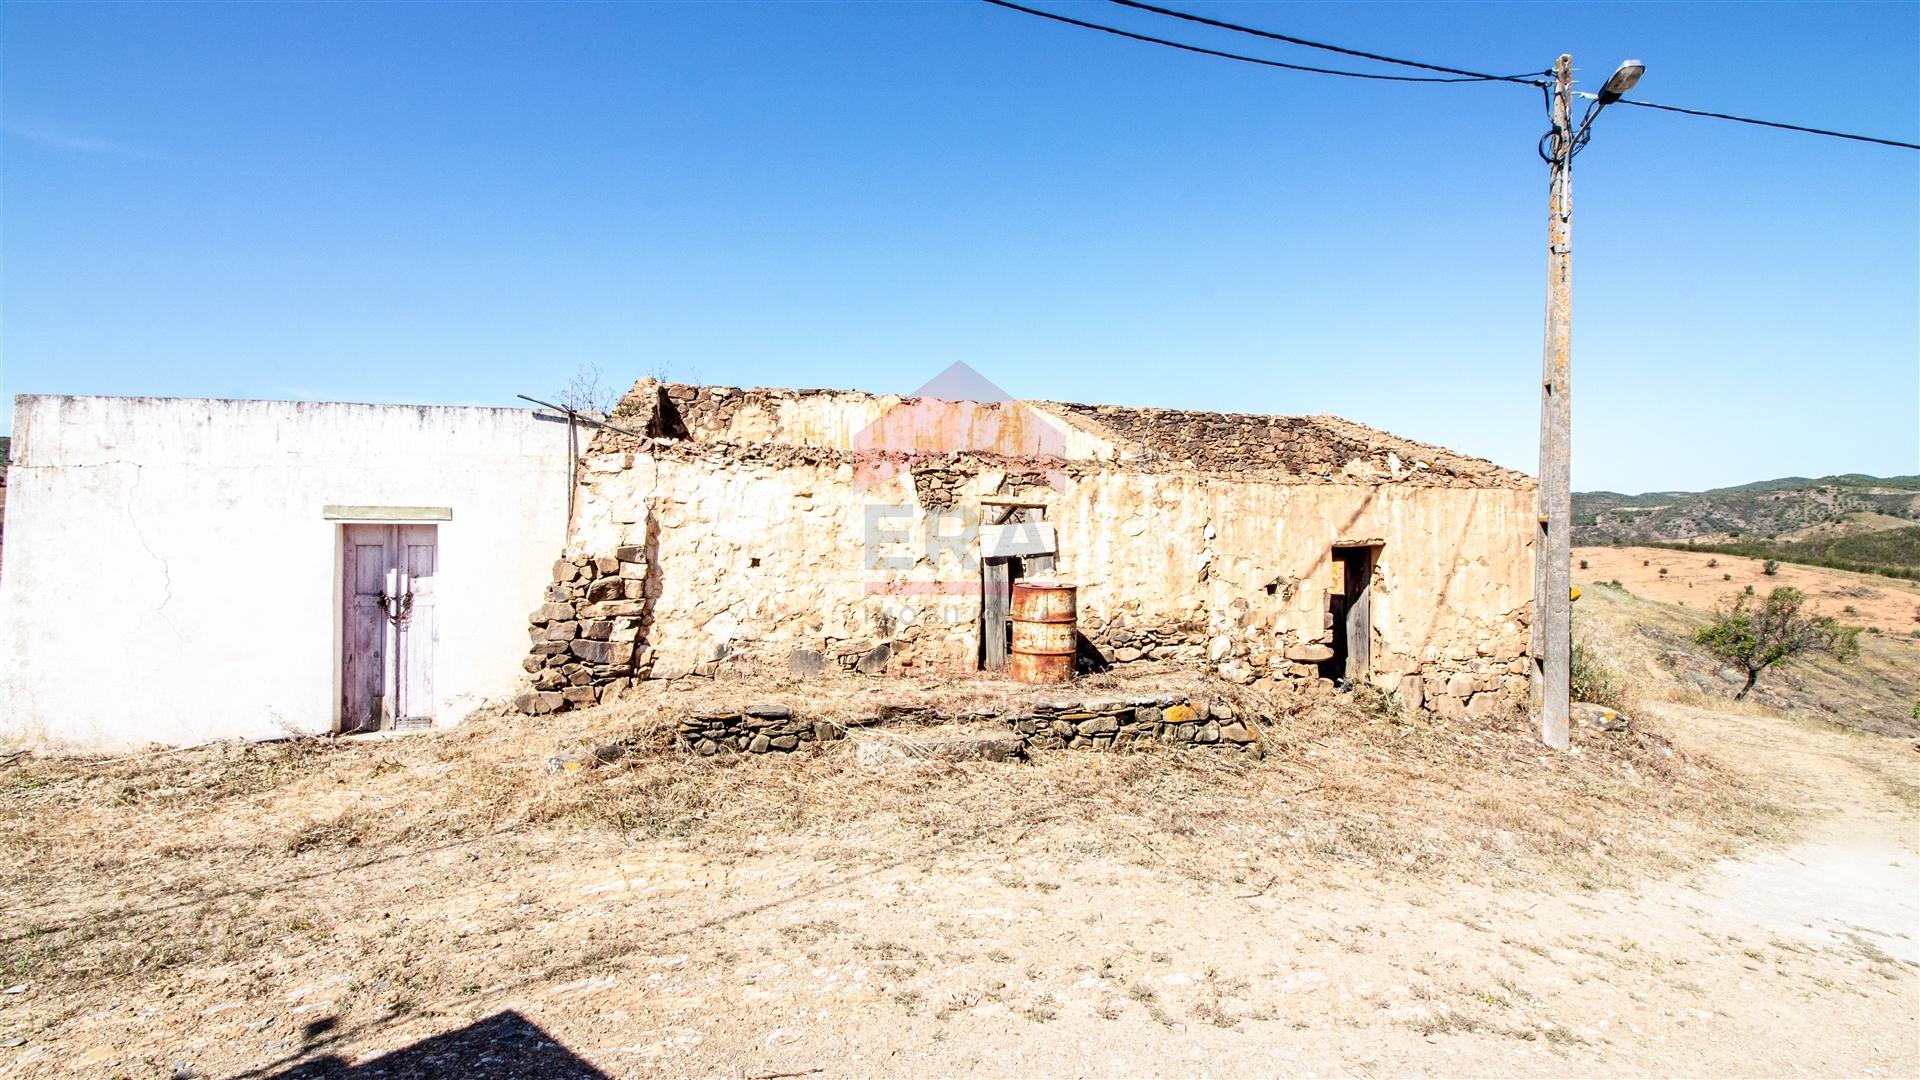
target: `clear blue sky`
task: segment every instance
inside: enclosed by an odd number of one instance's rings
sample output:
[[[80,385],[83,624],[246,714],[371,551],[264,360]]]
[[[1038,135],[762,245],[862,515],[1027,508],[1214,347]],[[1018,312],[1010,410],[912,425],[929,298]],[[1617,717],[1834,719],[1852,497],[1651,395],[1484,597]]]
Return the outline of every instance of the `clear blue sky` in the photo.
[[[1274,72],[1122,41],[969,2],[729,4],[37,4],[11,0],[0,11],[0,391],[231,396],[495,404],[556,389],[583,363],[622,383],[648,371],[708,382],[910,390],[960,359],[1018,396],[1284,413],[1328,412],[1534,470],[1547,177],[1533,147],[1546,122],[1538,92],[1514,86],[1401,86]],[[1605,114],[1576,176],[1575,486],[1634,490],[1736,483],[1775,475],[1920,471],[1920,154],[1623,108]],[[1369,49],[1504,73],[1540,69],[1568,50],[1591,90],[1627,55],[1646,61],[1645,98],[1920,141],[1920,4],[1209,4],[1207,13]],[[1312,64],[1333,61],[1100,5],[1029,2],[1107,22]]]

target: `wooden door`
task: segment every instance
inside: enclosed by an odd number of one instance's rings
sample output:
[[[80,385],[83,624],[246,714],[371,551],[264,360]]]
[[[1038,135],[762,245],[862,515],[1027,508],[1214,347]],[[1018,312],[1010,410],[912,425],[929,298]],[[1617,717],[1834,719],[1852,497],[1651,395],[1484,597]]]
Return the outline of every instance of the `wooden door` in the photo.
[[[361,731],[430,725],[433,716],[435,647],[437,628],[434,580],[438,560],[435,525],[347,525],[344,530],[344,595],[341,731]]]
[[[1346,652],[1346,669],[1344,673],[1351,683],[1359,686],[1370,669],[1371,636],[1370,589],[1373,567],[1372,549],[1363,547],[1346,550],[1346,599],[1344,617]]]
[[[437,632],[434,580],[437,563],[436,525],[407,525],[396,527],[395,573],[398,587],[394,594],[392,626],[395,662],[394,727],[403,729],[429,726],[433,721],[435,644]]]

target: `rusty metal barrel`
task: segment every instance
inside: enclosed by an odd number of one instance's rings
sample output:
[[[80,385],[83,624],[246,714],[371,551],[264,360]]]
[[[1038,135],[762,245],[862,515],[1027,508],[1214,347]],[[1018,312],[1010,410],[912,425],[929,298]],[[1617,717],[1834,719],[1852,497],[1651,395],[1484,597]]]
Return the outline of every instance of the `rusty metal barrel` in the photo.
[[[1077,592],[1074,586],[1052,582],[1024,581],[1013,584],[1010,613],[1012,638],[1009,665],[1013,679],[1025,683],[1055,683],[1068,681],[1073,674],[1077,640]]]

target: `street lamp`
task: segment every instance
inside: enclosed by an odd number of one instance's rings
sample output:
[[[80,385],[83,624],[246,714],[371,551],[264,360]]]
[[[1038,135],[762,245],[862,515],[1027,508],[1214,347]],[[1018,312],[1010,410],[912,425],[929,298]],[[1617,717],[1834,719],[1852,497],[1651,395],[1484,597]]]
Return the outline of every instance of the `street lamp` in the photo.
[[[1601,107],[1612,103],[1634,88],[1645,71],[1645,65],[1637,60],[1628,59],[1619,66],[1600,91],[1597,100]]]
[[[1623,61],[1593,100],[1576,131],[1571,123],[1572,59],[1564,54],[1555,62],[1549,100],[1552,129],[1542,140],[1541,153],[1551,169],[1547,298],[1543,358],[1538,527],[1535,548],[1531,697],[1543,743],[1560,750],[1569,746],[1571,631],[1570,482],[1571,162],[1590,137],[1590,127],[1600,111],[1636,86],[1646,67],[1637,60]]]

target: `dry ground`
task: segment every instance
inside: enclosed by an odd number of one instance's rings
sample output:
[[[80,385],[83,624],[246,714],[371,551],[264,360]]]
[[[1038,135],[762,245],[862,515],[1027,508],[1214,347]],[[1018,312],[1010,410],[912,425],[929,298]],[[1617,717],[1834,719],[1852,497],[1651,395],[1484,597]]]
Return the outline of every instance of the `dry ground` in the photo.
[[[1638,712],[1631,733],[1576,732],[1576,754],[1542,753],[1519,723],[1460,725],[1398,717],[1378,701],[1275,714],[1264,760],[1199,752],[1055,753],[1030,764],[959,763],[866,769],[849,743],[806,757],[694,760],[659,750],[666,726],[700,694],[790,690],[702,685],[554,720],[482,715],[451,731],[387,741],[216,747],[103,764],[20,756],[0,770],[0,1071],[19,1076],[330,1075],[394,1051],[415,1055],[365,1075],[847,1075],[1920,1074],[1920,926],[1914,926],[1920,758],[1907,743],[1676,688],[1657,659],[1670,647],[1634,629],[1690,614],[1625,596],[1581,608],[1583,631],[1608,650]],[[544,757],[585,741],[637,747],[612,765],[572,775],[548,773]]]
[[[1749,585],[1760,595],[1777,586],[1791,586],[1807,593],[1810,609],[1854,626],[1873,627],[1888,636],[1909,638],[1920,629],[1920,582],[1781,562],[1774,576],[1765,575],[1763,561],[1736,556],[1645,547],[1582,547],[1573,550],[1575,582],[1618,580],[1635,595],[1665,603],[1709,610],[1729,604]],[[1920,662],[1920,650],[1912,654]]]

